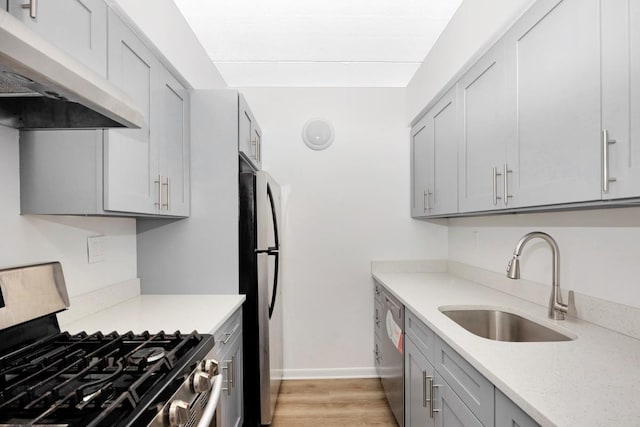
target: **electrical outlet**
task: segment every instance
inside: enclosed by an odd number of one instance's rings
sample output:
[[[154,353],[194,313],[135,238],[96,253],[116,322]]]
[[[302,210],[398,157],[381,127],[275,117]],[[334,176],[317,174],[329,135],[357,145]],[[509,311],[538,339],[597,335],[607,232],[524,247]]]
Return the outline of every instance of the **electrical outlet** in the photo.
[[[107,252],[106,237],[104,236],[92,236],[87,238],[88,264],[96,263],[105,261]]]

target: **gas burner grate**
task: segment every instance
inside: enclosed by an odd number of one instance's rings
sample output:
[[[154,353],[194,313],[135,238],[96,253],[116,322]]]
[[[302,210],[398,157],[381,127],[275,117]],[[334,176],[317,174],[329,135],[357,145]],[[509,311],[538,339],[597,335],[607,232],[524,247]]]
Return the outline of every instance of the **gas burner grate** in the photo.
[[[192,359],[188,354],[197,348],[203,337],[196,333],[184,335],[178,333],[136,334],[129,332],[121,335],[114,332],[104,335],[100,332],[90,335],[83,332],[78,334],[61,333],[44,338],[25,347],[0,357],[0,425],[7,424],[88,426],[116,426],[137,411],[156,408],[150,400],[157,398],[175,373],[176,365]],[[175,379],[181,382],[185,379],[179,376]]]

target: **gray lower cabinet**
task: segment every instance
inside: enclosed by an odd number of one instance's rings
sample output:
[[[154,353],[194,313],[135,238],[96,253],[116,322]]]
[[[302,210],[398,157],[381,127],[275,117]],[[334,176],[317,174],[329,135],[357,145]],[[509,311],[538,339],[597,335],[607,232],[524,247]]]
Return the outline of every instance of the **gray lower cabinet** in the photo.
[[[532,419],[520,408],[516,405],[500,391],[496,388],[495,393],[495,427],[537,427],[540,425]]]
[[[442,98],[411,130],[412,208],[412,217],[427,217],[433,215],[439,215],[458,212],[458,200],[457,149],[457,105],[455,88],[445,94]]]
[[[410,427],[427,426],[431,427],[435,426],[435,421],[434,417],[436,413],[432,411],[432,406],[431,396],[434,389],[432,386],[434,379],[434,368],[415,343],[410,338],[406,338],[405,343],[405,427]]]
[[[467,427],[494,426],[498,427],[517,426],[527,427],[539,425],[498,390],[481,374],[413,314],[405,308],[404,375],[404,384],[405,402],[404,407],[405,427],[449,427],[454,426]]]
[[[214,333],[215,341],[215,356],[219,364],[219,372],[223,377],[223,383],[218,412],[219,425],[226,427],[237,427],[242,426],[243,420],[243,365],[242,324],[241,308]]]
[[[189,103],[187,90],[161,63],[134,32],[115,14],[115,13],[109,10],[109,63],[108,78],[134,100],[145,116],[145,125],[140,129],[80,130],[66,131],[24,131],[20,136],[21,212],[27,214],[158,216],[184,217],[190,214]]]
[[[9,0],[8,9],[10,13],[49,42],[67,53],[105,78],[107,74],[107,6],[104,0],[45,0],[41,1],[31,0]],[[35,6],[31,8],[23,8],[25,4]],[[3,0],[0,5],[7,6]]]
[[[262,161],[262,132],[244,97],[239,94],[238,119],[238,145],[239,153],[243,155],[253,166],[257,170],[261,169]]]

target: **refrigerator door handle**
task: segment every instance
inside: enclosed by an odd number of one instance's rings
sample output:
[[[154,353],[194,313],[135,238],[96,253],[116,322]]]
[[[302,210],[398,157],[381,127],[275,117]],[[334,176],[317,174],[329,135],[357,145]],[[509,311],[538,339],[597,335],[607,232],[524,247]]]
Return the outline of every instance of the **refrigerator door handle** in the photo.
[[[269,247],[266,249],[256,249],[255,252],[257,254],[265,253],[271,256],[274,256],[278,254],[279,252],[279,248],[275,247]]]

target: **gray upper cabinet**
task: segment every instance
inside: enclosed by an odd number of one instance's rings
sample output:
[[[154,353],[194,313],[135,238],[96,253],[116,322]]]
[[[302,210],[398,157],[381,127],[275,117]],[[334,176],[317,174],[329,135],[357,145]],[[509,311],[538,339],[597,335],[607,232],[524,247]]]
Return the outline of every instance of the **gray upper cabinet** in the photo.
[[[499,42],[476,63],[458,82],[458,102],[460,111],[458,127],[460,148],[459,165],[460,182],[459,197],[459,212],[471,212],[505,208],[512,201],[510,197],[503,197],[508,191],[508,184],[513,181],[513,174],[508,171],[505,177],[505,170],[508,166],[507,153],[507,145],[513,134],[513,125],[508,119],[504,50],[503,43]]]
[[[411,132],[412,206],[412,213],[414,217],[448,214],[457,212],[458,204],[457,149],[457,104],[455,87],[435,104],[433,108],[413,127]]]
[[[429,207],[427,198],[434,193],[429,188],[430,184],[430,176],[432,155],[433,149],[433,133],[426,115],[411,129],[411,184],[412,188],[411,211],[413,217],[422,217],[428,215]]]
[[[515,152],[508,165],[514,172],[514,181],[510,190],[518,197],[513,201],[515,206],[534,206],[600,200],[601,155],[600,148],[600,47],[599,36],[600,0],[540,0],[534,4],[504,37],[507,72],[508,103],[516,108],[509,110],[515,114],[507,120],[516,125],[516,132],[510,144]]]
[[[619,205],[640,200],[640,4],[632,0],[605,2],[598,0],[538,0],[473,64],[457,80],[459,186],[457,215],[496,211],[541,210],[579,206]],[[427,196],[431,197],[428,165],[423,165],[414,158],[412,162],[412,216],[427,216]],[[412,153],[431,149],[427,138],[428,118],[422,118],[411,133]],[[439,217],[449,214],[431,213]]]
[[[262,165],[262,132],[244,97],[239,94],[238,125],[238,147],[240,154],[252,164],[255,169],[260,170]]]
[[[152,106],[152,115],[163,118],[160,120],[153,120],[151,133],[159,140],[158,160],[160,177],[164,177],[161,184],[162,202],[160,213],[178,216],[188,216],[190,212],[190,181],[189,106],[188,93],[185,87],[163,67],[160,67],[161,83],[158,94],[161,100]],[[160,109],[157,114],[153,111],[154,107]]]
[[[160,135],[153,135],[153,144],[150,131],[152,96],[161,97],[162,85],[159,74],[159,62],[128,26],[113,12],[109,10],[109,36],[108,41],[109,63],[108,78],[129,96],[143,112],[146,124],[140,129],[114,129],[105,132],[105,184],[104,209],[110,211],[133,212],[151,214],[159,212],[162,207],[163,180],[160,175],[158,161]]]
[[[28,0],[9,0],[8,5],[9,12],[47,40],[96,72],[105,78],[107,71],[107,7],[104,0],[55,0],[33,1],[37,7],[33,10],[35,17],[30,16],[32,9],[22,7],[23,4],[30,4]]]
[[[130,96],[144,115],[145,123],[141,129],[85,130],[67,131],[21,131],[20,141],[21,185],[21,212],[26,214],[108,215],[113,216],[165,216],[184,217],[190,214],[189,102],[187,90],[167,69],[138,36],[111,9],[108,13],[108,79]],[[37,4],[52,3],[43,1]]]
[[[603,169],[602,186],[602,199],[614,199],[636,197],[640,197],[640,3],[634,0],[602,1],[602,17],[601,21],[602,43],[602,127],[607,133],[607,140],[602,139],[603,162],[608,160],[607,169]]]

